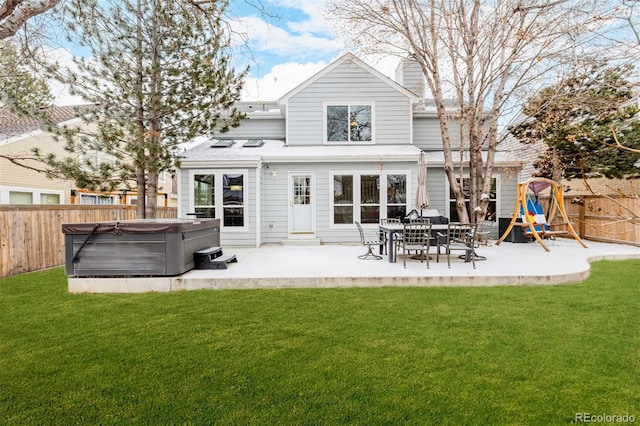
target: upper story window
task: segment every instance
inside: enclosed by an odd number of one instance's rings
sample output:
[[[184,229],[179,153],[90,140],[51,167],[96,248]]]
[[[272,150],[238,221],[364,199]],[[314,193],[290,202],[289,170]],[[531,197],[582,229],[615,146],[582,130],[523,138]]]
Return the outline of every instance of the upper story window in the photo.
[[[352,105],[346,104],[328,104],[326,107],[326,142],[371,142],[373,139],[372,106],[368,105],[356,104]]]

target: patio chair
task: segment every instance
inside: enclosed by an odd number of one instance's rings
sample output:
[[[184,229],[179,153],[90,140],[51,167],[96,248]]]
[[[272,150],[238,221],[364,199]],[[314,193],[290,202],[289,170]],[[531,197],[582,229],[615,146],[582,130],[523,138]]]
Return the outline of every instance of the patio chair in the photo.
[[[380,225],[395,224],[401,224],[402,222],[400,218],[383,218],[381,219],[380,220]],[[380,239],[383,245],[383,250],[385,254],[387,254],[387,250],[388,240],[387,234],[381,231],[380,235]]]
[[[477,222],[477,226],[475,232],[475,241],[477,248],[482,244],[488,247],[488,239],[491,227],[494,225],[494,222],[489,220],[481,220]]]
[[[456,251],[463,251],[465,259],[469,259],[470,257],[474,269],[476,268],[474,250],[475,246],[476,224],[449,223],[446,235],[438,232],[437,262],[439,262],[440,252],[440,247],[444,247],[447,258],[448,267],[451,268],[450,260],[451,252]]]
[[[375,259],[377,260],[382,259],[382,256],[376,255],[373,251],[373,247],[380,246],[381,242],[380,239],[369,239],[365,236],[364,232],[360,223],[356,221],[355,223],[359,231],[361,239],[361,244],[369,249],[366,251],[368,252],[363,255],[358,256],[359,259]]]
[[[394,253],[394,261],[399,250],[402,250],[403,254],[403,265],[406,270],[406,257],[413,251],[420,255],[421,263],[426,260],[427,268],[429,268],[429,258],[428,253],[430,248],[431,238],[431,224],[423,222],[421,223],[410,223],[404,225],[403,234],[401,239],[395,242]]]

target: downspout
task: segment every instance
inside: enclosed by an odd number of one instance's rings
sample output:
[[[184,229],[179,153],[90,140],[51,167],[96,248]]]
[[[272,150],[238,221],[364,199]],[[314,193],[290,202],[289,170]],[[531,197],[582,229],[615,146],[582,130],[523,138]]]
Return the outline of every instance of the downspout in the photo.
[[[256,229],[256,247],[260,247],[261,243],[262,236],[262,223],[261,219],[262,215],[262,199],[263,191],[262,182],[263,164],[261,159],[256,168],[256,198],[255,207],[256,215],[255,213]]]

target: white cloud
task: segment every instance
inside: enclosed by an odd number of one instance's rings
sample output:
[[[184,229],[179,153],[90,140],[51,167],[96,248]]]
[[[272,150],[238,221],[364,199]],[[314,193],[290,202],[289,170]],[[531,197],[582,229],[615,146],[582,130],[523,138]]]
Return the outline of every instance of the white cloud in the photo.
[[[322,61],[301,63],[294,61],[276,65],[267,73],[260,77],[252,77],[250,76],[246,78],[241,99],[244,101],[275,101],[326,67],[330,63]],[[371,58],[360,58],[364,61],[389,78],[395,79],[395,70],[399,61],[397,57],[389,56],[387,57]]]
[[[275,101],[288,92],[327,66],[327,63],[321,61],[319,62],[309,62],[304,64],[296,62],[289,62],[277,65],[272,68],[270,72],[261,77],[249,77],[245,79],[245,86],[243,90],[242,99],[244,101],[260,100],[261,101]]]
[[[297,21],[288,21],[286,25],[291,31],[303,33],[323,34],[328,37],[333,38],[335,34],[334,26],[325,18],[325,4],[316,0],[285,0],[275,2],[278,6],[282,6],[299,10],[308,16],[308,19]]]
[[[244,17],[235,23],[234,28],[239,33],[246,34],[248,41],[253,52],[269,53],[295,59],[303,58],[320,57],[333,54],[340,51],[343,47],[341,43],[334,39],[326,37],[319,37],[310,32],[296,34],[289,32],[282,28],[272,25],[257,17]]]
[[[72,105],[79,105],[88,103],[82,97],[75,95],[71,95],[69,91],[69,86],[58,81],[49,79],[47,83],[54,98],[52,104],[61,106]],[[61,69],[68,68],[74,70],[78,70],[73,60],[73,56],[71,52],[64,48],[49,49],[45,48],[45,55],[49,63],[57,63]]]

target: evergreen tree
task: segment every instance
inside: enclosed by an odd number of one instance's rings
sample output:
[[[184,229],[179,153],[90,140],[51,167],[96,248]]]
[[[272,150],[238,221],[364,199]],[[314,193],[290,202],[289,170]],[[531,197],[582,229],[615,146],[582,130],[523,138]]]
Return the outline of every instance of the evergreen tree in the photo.
[[[246,70],[237,73],[230,64],[229,35],[221,18],[227,5],[227,1],[195,2],[172,0],[74,0],[66,4],[71,29],[91,51],[91,59],[75,58],[76,71],[53,66],[51,70],[56,77],[69,85],[73,94],[80,95],[94,106],[84,117],[89,130],[71,126],[56,130],[69,152],[77,154],[61,159],[35,152],[47,163],[52,175],[73,178],[79,187],[111,190],[124,186],[129,188],[133,181],[138,194],[138,218],[154,218],[156,209],[159,172],[174,169],[178,164],[177,148],[179,144],[200,135],[226,131],[238,125],[243,115],[232,106],[239,98]],[[96,161],[94,152],[110,154],[108,161]]]
[[[536,162],[539,175],[557,180],[562,177],[567,178],[604,176],[610,178],[619,178],[640,173],[640,169],[637,165],[640,158],[640,119],[638,105],[634,97],[633,84],[627,79],[632,70],[632,66],[607,66],[602,63],[596,63],[556,85],[544,88],[529,99],[523,109],[526,118],[520,123],[509,128],[510,132],[523,143],[534,143],[543,141],[549,148]],[[617,148],[616,138],[630,150]]]
[[[16,44],[7,40],[0,40],[0,50],[4,52],[0,56],[0,107],[4,108],[17,113],[36,115],[40,108],[50,105],[52,97],[45,80],[32,71],[32,58]]]

